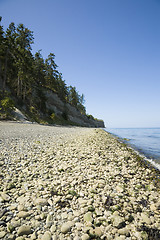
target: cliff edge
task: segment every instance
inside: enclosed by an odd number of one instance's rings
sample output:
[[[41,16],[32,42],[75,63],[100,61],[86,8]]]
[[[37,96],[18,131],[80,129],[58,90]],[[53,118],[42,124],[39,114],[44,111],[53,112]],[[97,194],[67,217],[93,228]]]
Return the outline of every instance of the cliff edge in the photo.
[[[67,116],[68,120],[78,125],[86,127],[98,127],[103,128],[105,127],[104,122],[103,120],[100,120],[89,117],[87,115],[81,114],[81,112],[74,107],[67,103],[65,103],[59,98],[57,94],[50,90],[48,90],[44,89],[43,92],[46,98],[46,103],[45,101],[46,107],[47,109],[53,111],[57,116],[61,116],[65,113]]]

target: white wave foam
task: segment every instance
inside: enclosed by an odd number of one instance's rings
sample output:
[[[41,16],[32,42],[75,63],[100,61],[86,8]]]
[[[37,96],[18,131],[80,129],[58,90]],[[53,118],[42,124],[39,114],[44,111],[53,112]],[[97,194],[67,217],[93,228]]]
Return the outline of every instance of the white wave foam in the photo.
[[[152,165],[159,170],[160,170],[160,164],[157,163],[152,159],[145,158],[146,162],[147,161]]]

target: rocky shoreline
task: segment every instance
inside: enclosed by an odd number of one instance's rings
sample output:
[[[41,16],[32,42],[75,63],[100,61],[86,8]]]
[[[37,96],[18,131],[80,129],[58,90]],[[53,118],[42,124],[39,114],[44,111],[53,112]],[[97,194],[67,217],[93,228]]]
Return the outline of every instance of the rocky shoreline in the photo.
[[[43,126],[36,124],[30,124],[10,123],[0,122],[0,235],[0,239],[17,240],[23,240],[27,239],[36,240],[85,240],[90,239],[123,240],[160,239],[160,202],[159,179],[155,170],[147,167],[136,153],[125,145],[119,142],[110,134],[100,129],[72,127],[61,127]]]

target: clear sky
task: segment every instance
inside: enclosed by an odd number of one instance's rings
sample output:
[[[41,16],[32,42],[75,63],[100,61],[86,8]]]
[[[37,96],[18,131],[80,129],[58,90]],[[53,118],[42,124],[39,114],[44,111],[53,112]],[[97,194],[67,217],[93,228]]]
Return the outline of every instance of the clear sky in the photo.
[[[80,94],[84,93],[86,102],[85,105],[88,113],[105,121],[106,127],[160,127],[160,0],[26,0],[0,0],[0,14],[2,17],[2,24],[5,30],[12,21],[16,24],[22,23],[27,27],[34,32],[34,38],[33,53],[41,49],[44,59],[52,51],[56,56],[55,61],[59,67],[58,70],[63,73],[63,78],[68,85],[75,86]]]

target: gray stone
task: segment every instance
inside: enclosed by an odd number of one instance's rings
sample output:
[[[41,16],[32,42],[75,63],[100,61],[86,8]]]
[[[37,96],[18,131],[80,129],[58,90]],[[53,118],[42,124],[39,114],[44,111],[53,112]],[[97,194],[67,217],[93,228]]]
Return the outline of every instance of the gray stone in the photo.
[[[64,223],[61,228],[61,232],[65,234],[66,233],[70,231],[72,226],[74,225],[73,222],[69,221],[65,223]]]
[[[43,234],[41,240],[51,240],[51,233],[48,231],[44,233],[44,236]]]
[[[32,240],[36,240],[37,239],[37,235],[35,231],[31,236],[31,238]]]
[[[38,205],[43,206],[48,205],[48,201],[46,199],[42,198],[37,198],[35,201],[35,205]]]
[[[90,238],[91,237],[87,234],[83,234],[81,238],[81,240],[89,240]]]
[[[92,214],[91,212],[87,212],[84,216],[84,221],[88,222],[92,222],[93,221]]]
[[[15,228],[11,223],[7,223],[7,231],[9,232],[13,232],[13,231]]]
[[[94,230],[94,234],[98,237],[102,236],[103,232],[102,234],[102,231],[100,227],[96,227]]]
[[[3,192],[0,193],[0,194],[3,201],[5,202],[9,202],[10,198],[11,197],[7,194]]]
[[[119,229],[118,232],[120,235],[127,235],[128,234],[130,230],[126,227],[125,228]]]
[[[10,234],[7,239],[8,240],[14,240],[15,238],[16,237],[12,234]]]
[[[4,237],[6,234],[6,232],[4,231],[0,231],[0,239],[4,238]]]
[[[14,240],[25,240],[25,238],[23,237],[18,237]]]
[[[147,215],[148,214],[142,213],[141,214],[142,220],[149,225],[151,224],[151,220],[150,219]]]
[[[52,222],[52,215],[48,214],[47,218],[46,219],[46,226],[49,227],[51,226]]]
[[[56,226],[54,225],[52,225],[50,229],[51,233],[54,233],[56,230]]]
[[[120,223],[124,222],[124,219],[121,217],[117,215],[113,215],[113,226],[118,227]]]
[[[31,227],[27,225],[21,225],[23,226],[19,227],[18,232],[17,232],[19,236],[26,235],[32,234],[31,233]]]
[[[25,218],[29,216],[30,214],[30,213],[25,211],[21,211],[16,215],[20,218]]]

